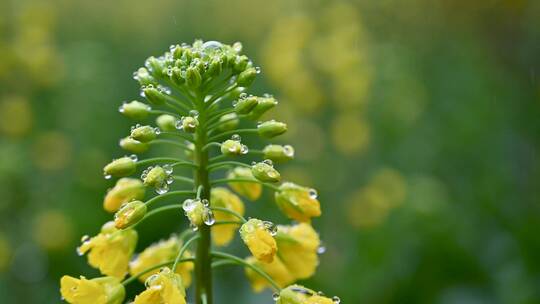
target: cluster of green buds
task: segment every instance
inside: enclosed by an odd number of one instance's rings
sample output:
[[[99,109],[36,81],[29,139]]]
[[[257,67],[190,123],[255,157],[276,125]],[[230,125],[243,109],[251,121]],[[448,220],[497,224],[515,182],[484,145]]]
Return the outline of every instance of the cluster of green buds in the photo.
[[[134,154],[116,159],[105,166],[103,172],[106,178],[118,178],[116,185],[109,190],[103,202],[106,211],[115,213],[114,220],[107,223],[97,236],[84,238],[79,253],[88,255],[89,265],[99,269],[104,277],[90,280],[64,276],[61,281],[63,298],[70,303],[123,303],[125,295],[124,286],[135,281],[146,282],[146,290],[134,297],[133,304],[165,303],[187,304],[185,288],[195,281],[194,303],[213,304],[212,275],[213,269],[230,263],[243,266],[254,290],[273,289],[276,293],[274,300],[281,304],[314,304],[339,303],[339,299],[326,297],[294,283],[312,276],[318,265],[322,247],[318,234],[311,225],[312,219],[322,215],[316,190],[286,181],[275,166],[293,160],[295,151],[289,144],[267,144],[259,148],[248,148],[241,137],[257,136],[265,140],[276,138],[287,131],[287,124],[272,119],[260,121],[279,103],[272,95],[254,96],[246,92],[261,70],[243,53],[241,44],[226,45],[219,42],[198,40],[191,44],[172,45],[162,56],[148,58],[143,67],[137,69],[132,76],[140,85],[140,96],[145,99],[125,102],[119,107],[119,113],[137,122],[128,134],[120,140],[120,148]],[[136,255],[137,229],[144,229],[141,223],[166,211],[174,211],[187,224],[184,232],[165,241],[159,241]],[[284,222],[292,221],[292,225],[279,225],[257,218],[244,218],[245,208],[243,200],[256,201],[262,197],[263,189],[271,191],[278,210],[282,211]],[[230,243],[236,236],[240,236],[249,253],[244,259],[217,249]],[[170,148],[157,150],[167,155],[139,159],[138,155],[155,152],[154,145],[163,145]],[[156,202],[169,202],[163,206],[155,207]],[[147,192],[156,192],[155,196],[147,197]],[[195,252],[189,248],[197,243]]]

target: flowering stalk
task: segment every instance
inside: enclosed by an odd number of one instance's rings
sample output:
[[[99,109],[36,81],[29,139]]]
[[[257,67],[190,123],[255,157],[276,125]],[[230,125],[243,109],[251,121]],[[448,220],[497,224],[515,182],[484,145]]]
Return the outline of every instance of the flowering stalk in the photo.
[[[134,298],[133,304],[168,303],[186,304],[186,290],[193,280],[195,291],[195,304],[214,304],[212,289],[212,268],[224,265],[243,266],[255,292],[269,287],[276,292],[273,300],[283,304],[338,303],[339,299],[326,297],[298,285],[289,285],[313,275],[318,263],[320,240],[310,223],[312,218],[320,216],[320,206],[315,190],[284,181],[272,164],[290,161],[295,155],[291,145],[273,145],[251,150],[241,142],[240,134],[268,139],[281,135],[288,129],[285,123],[271,120],[253,124],[278,103],[271,95],[253,96],[245,93],[260,71],[241,51],[241,44],[226,45],[213,41],[196,41],[191,45],[173,45],[162,57],[149,57],[144,66],[133,74],[141,86],[141,95],[149,104],[138,101],[125,102],[119,109],[123,115],[141,122],[157,115],[156,126],[136,124],[128,136],[120,140],[120,146],[131,153],[142,154],[156,145],[165,145],[183,153],[139,160],[136,154],[115,159],[103,169],[106,178],[121,177],[105,197],[104,206],[107,211],[116,213],[113,221],[106,223],[96,237],[84,237],[78,253],[87,254],[90,265],[100,270],[104,277],[88,280],[64,276],[61,281],[63,298],[70,303],[123,303],[125,295],[124,286],[138,280],[146,283],[146,290]],[[136,227],[147,218],[182,210],[190,228],[180,235],[153,244],[133,258],[137,237]],[[287,218],[301,223],[291,226],[278,226],[270,222],[244,216],[244,204],[240,196],[252,201],[260,198],[263,187],[274,193],[277,206]],[[213,249],[228,244],[238,232],[251,254],[246,259]],[[192,176],[173,174],[179,168],[192,169]],[[144,200],[147,188],[153,188],[158,195]],[[222,170],[227,170],[226,176],[211,180],[210,173],[217,174]],[[263,158],[250,164],[241,161],[244,157]],[[142,170],[141,180],[126,177]],[[239,129],[240,119],[251,125]],[[172,203],[159,207],[153,205],[167,201]],[[125,280],[126,272],[132,275]]]

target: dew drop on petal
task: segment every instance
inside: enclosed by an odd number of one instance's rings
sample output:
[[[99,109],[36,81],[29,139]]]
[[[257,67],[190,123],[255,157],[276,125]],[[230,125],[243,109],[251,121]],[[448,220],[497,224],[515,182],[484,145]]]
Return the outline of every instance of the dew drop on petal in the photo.
[[[279,293],[273,293],[272,297],[274,301],[278,301],[280,297]]]
[[[338,296],[334,296],[332,299],[332,300],[335,304],[339,304],[341,301],[341,300]]]
[[[197,118],[199,116],[199,112],[196,110],[191,110],[190,112],[189,110],[189,115],[192,117]]]
[[[160,195],[168,192],[169,191],[169,187],[167,183],[162,183],[164,184],[160,185],[155,189],[156,193]]]
[[[326,246],[325,248],[324,244],[321,243],[317,249],[317,254],[319,254],[320,255],[325,253],[326,251]]]
[[[318,196],[318,192],[314,189],[310,189],[309,192],[309,197],[312,199],[316,199]]]
[[[215,222],[215,218],[212,211],[210,209],[206,209],[205,215],[204,218],[204,223],[208,226],[212,226]]]

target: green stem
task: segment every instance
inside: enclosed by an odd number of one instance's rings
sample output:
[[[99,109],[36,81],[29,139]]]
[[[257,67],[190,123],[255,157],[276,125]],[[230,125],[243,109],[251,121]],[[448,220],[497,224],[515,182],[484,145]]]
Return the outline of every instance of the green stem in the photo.
[[[194,183],[193,179],[186,177],[174,175],[174,177],[173,175],[174,180],[183,182],[191,184],[195,184]]]
[[[183,162],[183,160],[177,158],[163,157],[157,157],[155,158],[150,158],[148,159],[140,160],[136,162],[137,166],[142,166],[156,163],[171,162]]]
[[[181,258],[184,254],[187,249],[188,249],[190,244],[194,241],[200,238],[200,235],[196,235],[192,237],[192,238],[185,242],[179,251],[177,256],[172,267],[172,271],[175,272],[176,270],[177,265]]]
[[[221,143],[217,142],[210,142],[203,147],[203,151],[206,151],[209,147],[214,146],[221,147]]]
[[[238,265],[238,263],[234,261],[222,259],[223,260],[219,260],[212,263],[212,268],[217,268],[222,266],[233,265]]]
[[[166,262],[155,265],[144,270],[122,281],[122,284],[125,286],[139,278],[141,276],[153,271],[153,270],[173,264],[176,261],[172,260],[171,260]],[[185,258],[179,260],[178,263],[191,262],[195,261],[195,258]]]
[[[183,205],[177,204],[174,205],[170,205],[157,208],[152,210],[145,214],[143,218],[132,226],[129,228],[134,228],[148,218],[151,217],[156,214],[159,213],[169,210],[176,209],[181,209]]]
[[[159,144],[163,144],[176,146],[180,147],[184,149],[188,149],[189,151],[189,147],[183,143],[171,140],[159,139],[155,139],[157,140],[153,140],[149,143],[152,145]]]
[[[275,291],[280,291],[281,289],[280,287],[271,277],[258,267],[249,263],[242,259],[233,255],[222,252],[214,251],[211,252],[212,256],[229,260],[233,261],[239,264],[250,268],[257,273],[271,284]]]
[[[240,129],[227,131],[216,135],[209,138],[209,141],[215,141],[225,136],[228,136],[236,134],[249,133],[257,133],[259,129],[255,129],[251,128],[252,129]]]
[[[160,115],[164,114],[173,116],[177,118],[181,118],[181,116],[173,112],[166,111],[162,110],[151,110],[149,114]]]
[[[179,190],[177,191],[172,191],[159,195],[155,196],[147,201],[145,203],[147,207],[156,202],[164,199],[168,197],[180,195],[194,195],[195,193],[194,191],[188,190]]]
[[[213,225],[213,226],[220,225],[241,225],[244,223],[237,221],[216,221]]]
[[[179,137],[185,140],[190,142],[194,142],[193,138],[189,137],[191,136],[183,133],[168,131],[163,131],[159,134],[162,135],[171,135],[177,137]]]
[[[222,207],[212,207],[209,209],[216,211],[218,211],[230,214],[236,217],[242,221],[244,223],[248,221],[243,217],[243,216],[236,212],[230,209]]]
[[[267,183],[262,182],[255,179],[245,178],[225,178],[221,179],[212,180],[211,185],[221,184],[233,182],[238,182],[255,183],[260,184],[271,189],[276,191],[280,191],[279,187],[278,186]]]
[[[213,299],[212,294],[212,280],[211,257],[210,253],[211,245],[211,231],[210,226],[202,225],[199,229],[199,236],[196,255],[195,272],[195,304],[201,304],[206,303],[211,304]],[[200,97],[197,110],[199,111],[199,126],[195,135],[195,141],[194,160],[198,167],[194,172],[195,180],[195,189],[200,189],[200,198],[210,200],[210,193],[209,172],[207,168],[208,162],[208,152],[203,150],[203,147],[209,142],[207,136],[207,115],[206,106],[202,97]]]
[[[240,166],[244,167],[251,168],[251,166],[247,164],[241,162],[233,161],[222,161],[224,162],[214,163],[212,164],[207,166],[207,170],[211,172],[212,171],[218,168],[226,166]]]

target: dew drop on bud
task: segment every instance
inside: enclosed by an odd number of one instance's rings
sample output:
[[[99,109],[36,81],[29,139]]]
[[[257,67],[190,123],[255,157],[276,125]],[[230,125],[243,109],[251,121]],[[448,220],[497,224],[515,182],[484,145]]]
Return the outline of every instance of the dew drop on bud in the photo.
[[[191,230],[195,232],[198,231],[198,226],[193,224],[194,223],[190,223],[190,228],[193,229]]]
[[[257,74],[260,74],[261,72],[261,68],[259,67],[255,67],[255,70]]]
[[[208,226],[212,226],[215,222],[215,218],[211,210],[207,209],[205,213],[204,223]]]
[[[104,174],[104,178],[108,180],[112,178],[113,177],[109,174]]]
[[[162,167],[164,170],[166,174],[171,174],[173,173],[173,169],[172,165],[168,164],[163,165]]]
[[[123,113],[125,111],[124,106],[124,104],[120,106],[118,110],[119,110],[120,113]]]
[[[154,127],[154,131],[156,135],[158,135],[162,132],[161,131],[160,129],[156,127],[155,129]]]
[[[191,110],[190,112],[189,110],[189,115],[192,117],[197,118],[199,116],[199,112],[196,110]]]
[[[265,159],[264,161],[263,159],[263,163],[264,163],[270,166],[273,166],[273,162],[269,159]]]
[[[242,93],[238,96],[242,99],[243,99],[247,98],[248,95],[246,95],[248,94],[244,92]]]
[[[252,161],[251,164],[253,166],[254,166],[258,163],[256,161]]]
[[[169,191],[169,187],[167,183],[163,183],[165,184],[160,185],[155,189],[156,193],[160,195],[163,194],[167,193]]]
[[[317,254],[319,254],[320,255],[325,253],[326,251],[326,246],[325,248],[324,244],[321,243],[317,249]]]
[[[138,159],[137,155],[133,154],[128,157],[135,162],[139,161],[138,160]]]
[[[275,301],[279,300],[280,296],[279,293],[273,293],[272,297],[274,301]]]
[[[235,141],[241,141],[241,139],[240,135],[236,134],[235,134],[231,136],[231,139]]]
[[[318,194],[316,190],[314,189],[310,189],[309,192],[309,197],[312,199],[316,199],[318,196]]]
[[[87,242],[85,241],[89,240],[90,237],[87,235],[83,235],[81,238],[81,242]]]
[[[248,153],[249,151],[248,147],[246,145],[242,145],[241,148],[241,154],[245,154],[244,155]]]
[[[335,304],[339,304],[341,301],[341,300],[338,296],[334,296],[332,299],[332,300]]]
[[[183,117],[182,119],[176,120],[175,125],[176,129],[181,130],[183,129]]]
[[[204,199],[203,198],[202,203],[205,207],[208,207],[209,206],[209,202],[208,199]]]
[[[184,211],[188,212],[193,210],[195,207],[195,201],[192,199],[186,199],[183,203],[182,207]]]
[[[166,183],[169,185],[173,183],[174,181],[174,177],[172,176],[168,176],[166,180]]]

